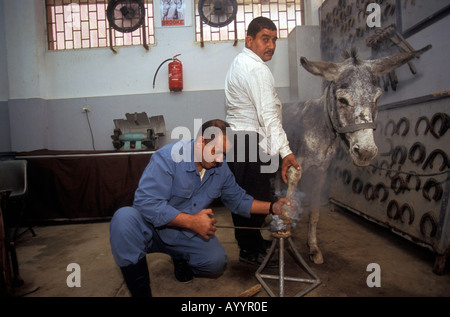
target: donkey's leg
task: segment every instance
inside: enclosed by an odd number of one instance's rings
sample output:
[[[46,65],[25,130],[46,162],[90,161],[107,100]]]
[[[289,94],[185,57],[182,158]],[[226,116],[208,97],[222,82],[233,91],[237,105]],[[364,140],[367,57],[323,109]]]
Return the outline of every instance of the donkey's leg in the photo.
[[[286,195],[287,200],[288,199],[292,199],[294,194],[295,193],[297,189],[298,183],[302,175],[301,169],[300,171],[296,169],[292,166],[290,166],[287,171],[287,175],[288,187]]]
[[[317,225],[319,220],[320,202],[320,196],[322,187],[326,177],[322,175],[314,186],[312,190],[309,221],[308,239],[308,243],[310,259],[316,264],[320,264],[324,263],[322,254],[318,246],[317,239]]]
[[[295,194],[297,190],[298,184],[299,181],[302,175],[302,174],[301,170],[297,170],[292,166],[290,166],[287,171],[286,175],[288,184],[287,192],[285,197],[289,200],[295,199]],[[282,219],[288,224],[291,224],[292,208],[291,206],[283,205],[282,208]],[[289,226],[289,231],[290,229],[290,225]]]

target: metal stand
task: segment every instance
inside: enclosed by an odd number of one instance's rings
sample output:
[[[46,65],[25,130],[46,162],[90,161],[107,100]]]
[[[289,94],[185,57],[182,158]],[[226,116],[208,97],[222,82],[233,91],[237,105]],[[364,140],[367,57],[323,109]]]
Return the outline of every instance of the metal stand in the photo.
[[[256,277],[265,290],[271,297],[275,297],[275,295],[263,279],[279,279],[279,297],[284,297],[284,281],[288,281],[311,284],[308,288],[296,294],[295,297],[303,296],[318,286],[322,282],[306,263],[298,252],[289,234],[285,237],[276,235],[274,233],[274,238],[268,253],[263,262],[257,270],[255,274]],[[294,254],[294,260],[297,260],[299,263],[313,279],[298,278],[285,276],[284,271],[284,246],[285,238]],[[260,274],[266,266],[273,254],[277,243],[279,243],[279,275]]]

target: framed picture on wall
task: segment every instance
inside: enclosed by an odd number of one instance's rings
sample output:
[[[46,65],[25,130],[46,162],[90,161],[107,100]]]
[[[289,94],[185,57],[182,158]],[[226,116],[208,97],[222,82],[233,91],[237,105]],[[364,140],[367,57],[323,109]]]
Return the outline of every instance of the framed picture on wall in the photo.
[[[155,26],[158,27],[188,26],[191,26],[191,2],[184,0],[159,0],[154,2],[155,6],[154,10],[155,20]]]

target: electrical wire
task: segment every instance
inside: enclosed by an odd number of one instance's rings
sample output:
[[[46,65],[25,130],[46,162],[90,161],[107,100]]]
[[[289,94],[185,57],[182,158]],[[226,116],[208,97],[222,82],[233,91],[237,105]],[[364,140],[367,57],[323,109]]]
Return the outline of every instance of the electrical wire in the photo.
[[[94,152],[96,149],[95,150],[94,138],[92,128],[90,122],[88,114],[88,111],[85,112],[86,116],[90,131],[91,137],[92,145]]]

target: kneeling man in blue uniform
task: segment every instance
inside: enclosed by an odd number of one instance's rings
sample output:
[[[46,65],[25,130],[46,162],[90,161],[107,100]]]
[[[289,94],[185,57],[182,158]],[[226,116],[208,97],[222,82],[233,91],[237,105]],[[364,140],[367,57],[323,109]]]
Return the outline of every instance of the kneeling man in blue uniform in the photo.
[[[216,119],[204,123],[198,137],[193,140],[182,140],[166,145],[154,153],[140,180],[132,206],[121,208],[115,212],[110,224],[110,244],[115,261],[120,268],[127,286],[133,297],[151,296],[150,279],[145,255],[154,252],[161,252],[170,255],[173,261],[175,277],[181,282],[188,282],[196,275],[217,275],[223,272],[227,259],[226,252],[215,236],[216,227],[213,212],[209,207],[213,200],[220,197],[223,203],[232,212],[248,218],[252,214],[281,214],[281,205],[290,203],[283,197],[274,203],[254,199],[238,186],[233,175],[225,161],[225,155],[231,147],[232,137],[227,137],[226,133],[229,126],[226,122]]]

